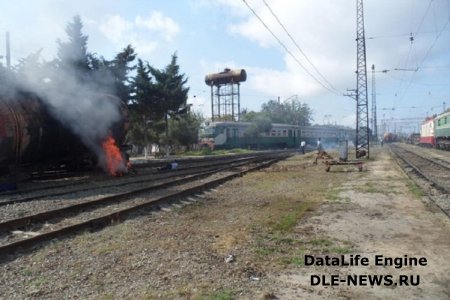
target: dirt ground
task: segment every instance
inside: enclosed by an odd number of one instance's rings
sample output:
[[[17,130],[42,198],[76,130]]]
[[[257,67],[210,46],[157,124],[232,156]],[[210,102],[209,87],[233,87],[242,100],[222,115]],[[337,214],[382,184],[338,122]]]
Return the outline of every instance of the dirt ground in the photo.
[[[354,167],[333,167],[328,174],[321,163],[314,165],[314,154],[299,155],[261,171],[252,173],[224,184],[204,194],[188,198],[159,212],[143,212],[124,222],[97,232],[83,234],[67,239],[50,243],[0,265],[0,299],[40,298],[54,299],[314,299],[450,299],[450,221],[442,212],[434,207],[400,170],[384,149],[375,151],[361,173]],[[420,275],[420,284],[416,286],[349,286],[342,284],[332,287],[322,285],[312,286],[310,282],[311,275],[338,275],[344,278],[346,274],[373,275]],[[369,259],[369,266],[305,266],[304,255],[342,257],[348,258],[358,254]],[[374,255],[389,257],[425,257],[428,265],[398,268],[374,265]]]
[[[426,257],[427,266],[416,266],[399,268],[380,266],[326,267],[304,267],[298,270],[276,276],[279,290],[278,296],[282,299],[440,299],[450,299],[450,223],[448,218],[425,197],[416,188],[405,176],[386,151],[377,151],[376,160],[368,164],[366,173],[361,177],[356,174],[339,188],[338,196],[333,200],[329,200],[321,206],[314,216],[301,223],[298,228],[314,228],[315,233],[350,241],[355,246],[349,254],[368,256],[373,263],[375,254],[387,257],[401,257],[407,256]],[[311,274],[339,274],[340,276],[348,274],[389,274],[395,277],[401,274],[410,275],[420,275],[420,286],[342,286],[334,287],[313,286],[309,285]]]

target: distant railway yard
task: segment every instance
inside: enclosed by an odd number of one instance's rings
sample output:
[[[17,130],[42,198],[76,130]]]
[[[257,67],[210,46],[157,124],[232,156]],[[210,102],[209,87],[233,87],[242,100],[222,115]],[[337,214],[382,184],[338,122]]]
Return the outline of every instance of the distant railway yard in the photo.
[[[363,160],[362,172],[351,165],[336,165],[326,173],[326,161],[338,157],[337,152],[329,150],[330,157],[318,157],[316,151],[302,155],[295,151],[266,151],[235,155],[156,160],[134,165],[130,174],[121,177],[84,173],[77,176],[37,179],[19,186],[17,191],[0,193],[0,255],[1,259],[0,298],[98,298],[183,299],[331,299],[401,297],[412,299],[445,299],[450,293],[450,267],[444,263],[450,260],[449,248],[450,210],[449,182],[450,152],[398,143],[373,147],[371,158]],[[348,265],[326,266],[305,261],[307,257],[352,257],[358,255],[374,261],[378,255],[390,258],[425,257],[427,266],[392,267],[388,265],[376,266]],[[364,275],[420,278],[420,285],[405,287],[386,284],[368,286],[328,285],[324,283],[334,274],[344,278],[352,274]],[[165,165],[176,160],[177,166],[173,170]],[[321,284],[313,285],[311,279],[321,278]]]

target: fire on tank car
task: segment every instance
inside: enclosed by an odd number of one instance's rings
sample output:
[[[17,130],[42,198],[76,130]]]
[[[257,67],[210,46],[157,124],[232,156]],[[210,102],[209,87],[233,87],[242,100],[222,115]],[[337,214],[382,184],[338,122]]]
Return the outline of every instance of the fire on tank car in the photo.
[[[68,170],[75,170],[94,167],[100,163],[111,172],[115,172],[108,167],[111,162],[110,153],[100,153],[105,151],[102,145],[107,139],[111,138],[116,148],[120,150],[129,126],[128,110],[125,104],[118,98],[112,95],[100,94],[91,95],[94,101],[109,101],[117,111],[120,117],[118,121],[114,122],[106,133],[98,136],[98,147],[87,144],[76,130],[65,124],[55,116],[48,104],[34,94],[26,92],[19,92],[13,97],[0,97],[0,175],[5,175],[20,170],[34,171],[64,168]]]

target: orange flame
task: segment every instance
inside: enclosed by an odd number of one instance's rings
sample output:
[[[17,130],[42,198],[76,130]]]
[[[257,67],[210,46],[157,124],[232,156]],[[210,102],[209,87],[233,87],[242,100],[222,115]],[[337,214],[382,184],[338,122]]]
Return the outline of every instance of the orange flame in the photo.
[[[109,173],[113,176],[118,176],[122,175],[127,172],[126,163],[119,149],[116,145],[114,138],[109,135],[103,143],[102,142],[102,147],[105,153],[106,167]]]

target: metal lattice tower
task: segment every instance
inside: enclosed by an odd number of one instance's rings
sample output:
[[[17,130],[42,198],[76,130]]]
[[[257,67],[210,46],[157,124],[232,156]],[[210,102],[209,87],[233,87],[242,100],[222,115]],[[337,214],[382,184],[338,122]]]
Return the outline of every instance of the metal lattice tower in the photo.
[[[372,97],[371,116],[371,120],[372,136],[374,141],[378,141],[377,121],[377,117],[376,98],[376,93],[375,74],[375,65],[372,65]]]
[[[212,117],[212,121],[218,120],[239,121],[240,119],[240,83],[227,83],[225,84],[218,84],[211,87],[211,97]],[[215,92],[213,90],[215,86]]]
[[[368,108],[367,85],[366,51],[365,42],[364,22],[363,5],[363,0],[357,0],[357,36],[356,40],[357,44],[357,72],[356,70],[357,77],[356,100],[357,109],[356,132],[356,159],[365,156],[369,159],[369,129]]]
[[[211,74],[205,76],[205,83],[211,87],[211,117],[212,121],[240,121],[240,83],[246,80],[247,75],[244,69],[231,70],[227,68],[223,72]]]

